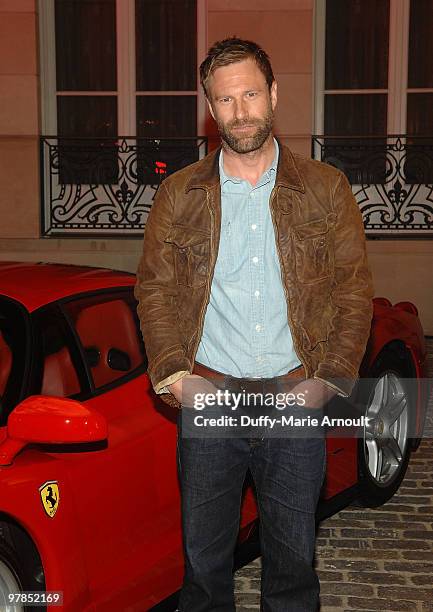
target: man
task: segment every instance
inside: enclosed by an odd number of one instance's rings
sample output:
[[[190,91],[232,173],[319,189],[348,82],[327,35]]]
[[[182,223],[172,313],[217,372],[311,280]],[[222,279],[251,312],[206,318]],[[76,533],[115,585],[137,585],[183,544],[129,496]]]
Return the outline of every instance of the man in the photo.
[[[272,137],[273,114],[277,101],[277,86],[267,54],[254,42],[233,38],[215,43],[199,69],[210,112],[221,135],[222,148],[166,179],[160,187],[146,225],[143,254],[139,265],[136,292],[140,320],[149,362],[149,374],[156,392],[177,405],[191,405],[191,386],[212,375],[250,385],[252,381],[291,382],[305,394],[306,406],[296,406],[296,414],[317,414],[335,393],[348,397],[355,383],[369,333],[372,311],[372,285],[366,257],[362,218],[344,174],[332,167],[294,154]],[[247,469],[251,470],[256,486],[259,510],[262,559],[261,609],[266,612],[311,612],[318,607],[319,582],[312,566],[315,537],[315,511],[325,471],[325,437],[194,438],[181,435],[182,421],[178,421],[178,464],[182,498],[185,575],[179,606],[181,612],[235,611],[232,574],[233,552],[238,532],[242,487]]]

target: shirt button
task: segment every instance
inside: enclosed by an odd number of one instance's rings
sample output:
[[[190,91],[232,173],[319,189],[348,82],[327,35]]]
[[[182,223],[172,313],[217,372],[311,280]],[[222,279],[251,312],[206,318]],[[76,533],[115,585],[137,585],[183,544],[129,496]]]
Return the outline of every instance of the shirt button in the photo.
[[[253,263],[257,264],[259,260],[258,261],[258,256],[257,258],[256,256],[252,258]]]
[[[257,228],[257,225],[256,224],[252,224],[251,227],[251,228],[254,232]]]
[[[254,293],[255,297],[259,297],[260,295],[260,291],[256,290]]]
[[[258,332],[260,332],[262,328],[261,329],[261,325],[257,324],[255,327],[255,330]]]
[[[256,359],[256,361],[260,363],[261,361],[262,363],[263,358],[260,356],[259,355]]]

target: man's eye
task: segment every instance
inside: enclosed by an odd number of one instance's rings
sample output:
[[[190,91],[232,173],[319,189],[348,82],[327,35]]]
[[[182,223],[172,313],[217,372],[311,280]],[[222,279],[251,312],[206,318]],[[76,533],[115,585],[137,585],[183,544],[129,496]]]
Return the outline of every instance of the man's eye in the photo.
[[[257,94],[257,92],[248,92],[248,94],[247,94],[249,98],[252,98],[256,96]]]

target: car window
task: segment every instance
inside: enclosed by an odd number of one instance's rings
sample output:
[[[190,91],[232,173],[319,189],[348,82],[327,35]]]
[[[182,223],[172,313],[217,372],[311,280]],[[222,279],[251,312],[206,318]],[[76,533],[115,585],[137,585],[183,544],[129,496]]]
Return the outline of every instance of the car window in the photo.
[[[136,304],[131,292],[123,292],[113,295],[103,294],[70,302],[64,305],[65,310],[70,319],[81,342],[84,355],[96,389],[121,379],[139,369],[147,367],[146,357],[136,314]]]
[[[21,398],[25,381],[25,366],[28,349],[28,337],[24,314],[20,307],[11,300],[3,299],[0,302],[0,425],[5,425],[9,413]]]
[[[82,391],[77,370],[77,355],[73,353],[73,346],[72,335],[62,314],[57,308],[50,308],[38,314],[35,318],[39,341],[39,353],[37,363],[39,370],[39,387],[38,392],[43,395],[65,397],[73,396],[78,394]]]
[[[6,322],[0,318],[0,397],[3,397],[9,381],[12,368],[13,355],[12,350],[12,341],[10,331],[5,324]]]

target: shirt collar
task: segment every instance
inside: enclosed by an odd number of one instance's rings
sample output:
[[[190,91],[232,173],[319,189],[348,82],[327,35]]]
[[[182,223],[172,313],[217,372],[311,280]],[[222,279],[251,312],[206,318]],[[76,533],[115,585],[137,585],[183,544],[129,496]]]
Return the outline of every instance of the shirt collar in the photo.
[[[279,147],[277,142],[275,138],[273,138],[275,150],[274,158],[269,168],[264,172],[262,176],[259,180],[256,186],[258,186],[266,182],[271,179],[277,170],[279,155]],[[235,183],[241,183],[243,179],[236,177],[231,176],[226,174],[224,170],[223,157],[224,153],[222,148],[221,153],[219,157],[219,164],[220,182],[222,186],[229,181]]]

